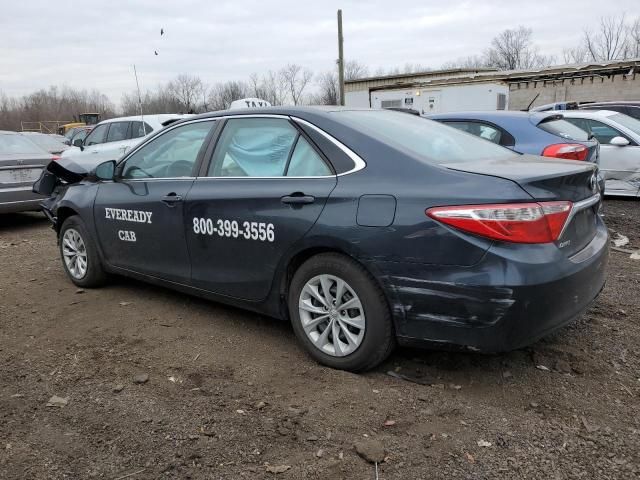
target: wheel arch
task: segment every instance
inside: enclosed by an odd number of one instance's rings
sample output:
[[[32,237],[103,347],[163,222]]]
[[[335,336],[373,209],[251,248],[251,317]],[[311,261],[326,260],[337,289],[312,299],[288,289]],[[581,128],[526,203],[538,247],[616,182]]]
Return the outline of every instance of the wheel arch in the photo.
[[[60,206],[56,211],[56,216],[55,231],[59,237],[61,227],[65,220],[70,217],[75,215],[79,215],[78,211],[72,207],[66,206]]]
[[[278,285],[279,303],[280,314],[283,319],[290,320],[287,301],[289,293],[289,289],[292,279],[299,267],[311,258],[320,254],[333,253],[342,255],[359,264],[372,278],[376,285],[380,288],[383,293],[392,318],[396,324],[394,309],[391,307],[394,303],[394,299],[395,295],[383,281],[384,275],[370,262],[363,261],[347,249],[339,245],[324,246],[316,245],[314,246],[309,246],[298,251],[287,260],[280,276]]]

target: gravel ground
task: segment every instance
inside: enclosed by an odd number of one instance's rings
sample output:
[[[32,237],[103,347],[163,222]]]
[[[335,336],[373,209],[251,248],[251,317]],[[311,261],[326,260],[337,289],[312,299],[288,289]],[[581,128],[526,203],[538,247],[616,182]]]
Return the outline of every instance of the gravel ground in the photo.
[[[640,478],[640,260],[612,251],[607,287],[592,308],[574,324],[526,349],[498,356],[400,349],[377,370],[360,376],[315,365],[300,349],[288,324],[122,278],[99,290],[77,290],[65,276],[58,258],[53,232],[38,214],[0,216],[0,479],[155,479],[159,478],[228,479],[376,479],[375,466],[361,457],[378,458],[379,479],[491,479]],[[633,201],[606,201],[606,220],[611,229],[628,236],[631,243],[623,248],[640,248],[640,203]],[[388,370],[421,381],[416,384],[387,374]]]

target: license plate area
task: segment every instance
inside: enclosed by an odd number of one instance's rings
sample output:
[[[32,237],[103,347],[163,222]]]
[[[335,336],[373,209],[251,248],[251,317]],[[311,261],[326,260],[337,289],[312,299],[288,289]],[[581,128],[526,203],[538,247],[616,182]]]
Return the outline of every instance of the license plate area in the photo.
[[[33,183],[38,179],[42,171],[42,168],[37,168],[26,167],[22,168],[13,168],[0,170],[0,184],[14,184]]]

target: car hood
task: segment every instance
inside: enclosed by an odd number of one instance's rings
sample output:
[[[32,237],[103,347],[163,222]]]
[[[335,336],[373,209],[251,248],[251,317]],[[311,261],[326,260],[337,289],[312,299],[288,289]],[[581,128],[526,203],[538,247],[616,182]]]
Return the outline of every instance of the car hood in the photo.
[[[61,158],[50,162],[47,167],[47,170],[66,183],[77,183],[83,179],[101,163],[92,158],[78,157],[65,158]]]

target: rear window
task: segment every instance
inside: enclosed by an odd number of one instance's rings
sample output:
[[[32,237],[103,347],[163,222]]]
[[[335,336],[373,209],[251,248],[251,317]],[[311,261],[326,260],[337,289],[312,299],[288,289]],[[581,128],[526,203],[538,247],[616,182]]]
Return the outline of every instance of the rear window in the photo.
[[[66,145],[54,138],[46,134],[36,134],[34,135],[27,135],[27,138],[34,143],[44,149],[48,151],[60,151],[66,148]]]
[[[340,111],[335,113],[340,115],[342,121],[356,129],[386,142],[396,148],[407,151],[418,156],[429,163],[439,164],[463,162],[476,160],[512,158],[516,155],[513,151],[431,120],[416,116],[394,111],[364,110],[360,111]]]
[[[0,134],[0,154],[35,154],[42,155],[47,153],[31,141],[21,135],[16,133],[17,134]]]
[[[547,132],[561,137],[566,139],[578,141],[587,141],[589,138],[589,134],[575,125],[563,119],[553,119],[549,120],[543,120],[537,127]]]

